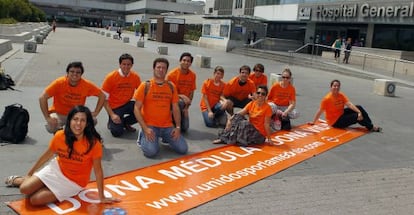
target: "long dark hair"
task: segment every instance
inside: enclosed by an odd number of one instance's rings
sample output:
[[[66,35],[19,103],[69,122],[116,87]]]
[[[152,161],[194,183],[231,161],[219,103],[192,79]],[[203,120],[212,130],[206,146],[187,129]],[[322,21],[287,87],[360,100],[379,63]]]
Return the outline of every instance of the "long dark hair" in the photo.
[[[70,122],[76,113],[82,112],[81,113],[86,113],[87,121],[86,126],[84,130],[84,135],[87,139],[89,144],[88,143],[88,148],[86,152],[83,154],[85,154],[89,153],[95,144],[97,140],[101,141],[101,137],[99,133],[96,131],[93,118],[89,108],[85,107],[86,106],[78,105],[80,106],[75,106],[69,113],[67,117],[66,124],[64,131],[65,137],[65,141],[67,145],[69,148],[69,158],[70,158],[73,152],[74,142],[78,140],[77,139],[72,131],[70,127]]]

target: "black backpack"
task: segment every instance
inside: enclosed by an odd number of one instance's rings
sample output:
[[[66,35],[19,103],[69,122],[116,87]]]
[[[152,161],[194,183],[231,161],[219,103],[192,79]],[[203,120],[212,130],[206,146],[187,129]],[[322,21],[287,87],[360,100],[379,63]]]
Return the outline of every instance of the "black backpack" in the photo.
[[[9,89],[16,90],[11,86],[15,86],[15,82],[13,80],[10,75],[6,74],[5,73],[0,71],[0,90],[5,90]]]
[[[28,132],[29,112],[20,104],[12,104],[14,105],[9,105],[5,107],[5,111],[0,119],[0,142],[20,143],[24,140]]]

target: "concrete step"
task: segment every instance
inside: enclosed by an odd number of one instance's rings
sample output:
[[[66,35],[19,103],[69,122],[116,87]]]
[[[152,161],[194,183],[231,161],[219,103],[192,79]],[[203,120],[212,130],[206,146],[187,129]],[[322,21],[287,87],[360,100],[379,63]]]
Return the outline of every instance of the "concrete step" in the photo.
[[[233,53],[253,57],[272,60],[285,63],[289,65],[298,65],[337,73],[366,79],[371,80],[383,78],[392,78],[383,75],[370,72],[359,69],[349,64],[339,64],[335,62],[324,59],[319,56],[312,55],[299,53],[280,52],[243,47],[234,49],[230,52]],[[410,82],[406,82],[402,80],[396,80],[397,84],[401,86],[409,87],[414,88],[414,85]]]

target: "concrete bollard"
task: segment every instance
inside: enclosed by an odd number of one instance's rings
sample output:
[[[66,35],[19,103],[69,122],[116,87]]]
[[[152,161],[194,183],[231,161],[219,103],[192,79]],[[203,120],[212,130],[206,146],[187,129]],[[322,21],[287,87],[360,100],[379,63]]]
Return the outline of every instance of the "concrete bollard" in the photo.
[[[24,52],[31,53],[36,53],[37,45],[36,41],[32,40],[26,40],[24,43]]]
[[[44,38],[42,39],[46,39],[47,35],[48,34],[44,31],[40,31],[40,33],[39,34]]]
[[[139,40],[137,43],[137,47],[144,48],[144,41]]]
[[[270,82],[268,86],[270,87],[274,85],[277,81],[278,82],[282,81],[282,75],[280,74],[271,73],[270,76],[269,82]],[[294,81],[293,83],[293,77],[291,77],[290,82],[293,86]]]
[[[115,33],[112,37],[114,38],[112,39],[115,39],[119,40],[119,36],[116,34]]]
[[[106,37],[111,37],[111,33],[107,32],[109,33],[106,33]]]
[[[395,96],[396,84],[394,81],[385,79],[375,79],[374,82],[374,88],[373,90],[375,94],[386,96],[393,97]]]
[[[158,54],[163,55],[168,55],[168,47],[164,46],[158,46],[157,50]]]
[[[43,44],[43,41],[44,39],[42,35],[39,34],[35,36],[35,40],[37,44]]]
[[[195,62],[195,64],[201,68],[210,68],[211,66],[211,57],[208,56],[196,55]]]
[[[123,37],[123,43],[129,43],[130,40],[129,37]]]
[[[103,32],[102,30],[101,35],[103,35],[104,37],[105,33],[104,30]]]

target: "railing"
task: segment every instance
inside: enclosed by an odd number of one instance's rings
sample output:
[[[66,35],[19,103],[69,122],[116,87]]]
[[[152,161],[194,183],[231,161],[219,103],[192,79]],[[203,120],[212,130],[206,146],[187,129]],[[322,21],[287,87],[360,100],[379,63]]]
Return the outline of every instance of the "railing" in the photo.
[[[376,73],[380,73],[394,77],[406,79],[404,78],[409,77],[414,81],[414,62],[406,60],[390,57],[364,52],[353,50],[351,50],[350,66],[359,67],[363,70],[367,71],[371,71]],[[305,53],[311,54],[313,59],[314,56],[320,56],[326,59],[333,59],[333,47],[319,44],[308,43],[295,50],[288,51],[292,58],[295,54],[302,52],[306,49]],[[341,53],[347,52],[349,50],[341,49]],[[342,62],[337,58],[337,64]]]

